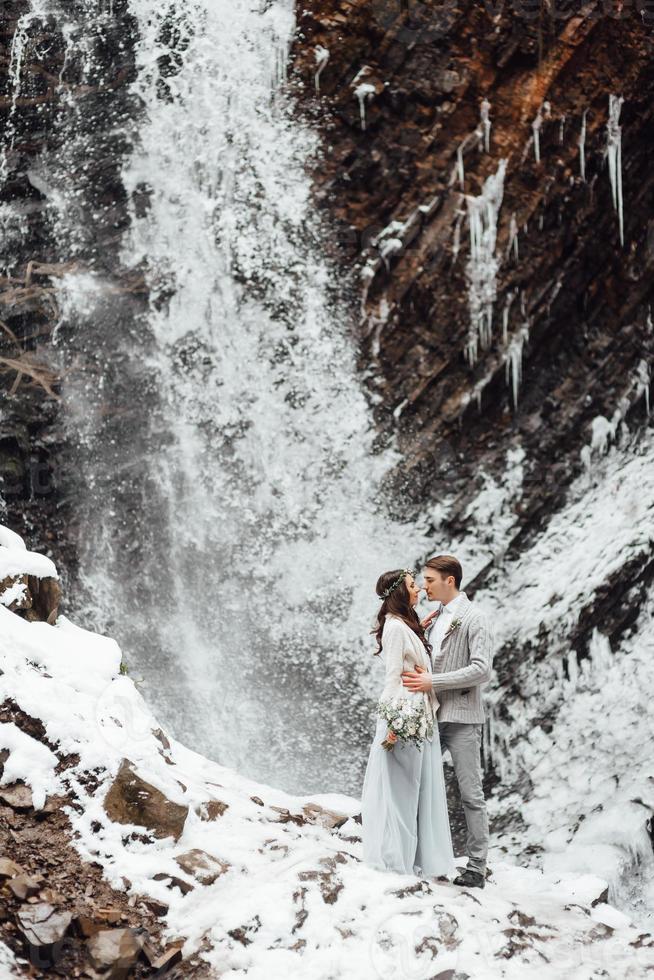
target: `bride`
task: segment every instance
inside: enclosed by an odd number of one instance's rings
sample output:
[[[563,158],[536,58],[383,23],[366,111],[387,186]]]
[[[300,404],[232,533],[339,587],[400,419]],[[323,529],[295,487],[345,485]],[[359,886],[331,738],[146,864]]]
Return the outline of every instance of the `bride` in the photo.
[[[424,876],[445,876],[455,871],[436,713],[438,702],[433,691],[412,693],[403,687],[401,673],[419,666],[431,671],[430,647],[415,609],[420,591],[411,572],[398,570],[381,574],[375,590],[382,603],[378,616],[376,634],[378,645],[376,655],[383,652],[385,663],[385,682],[378,708],[380,714],[365,773],[362,795],[362,831],[364,862],[380,869]],[[422,720],[422,732],[417,728],[416,717]],[[408,724],[400,717],[411,712]]]

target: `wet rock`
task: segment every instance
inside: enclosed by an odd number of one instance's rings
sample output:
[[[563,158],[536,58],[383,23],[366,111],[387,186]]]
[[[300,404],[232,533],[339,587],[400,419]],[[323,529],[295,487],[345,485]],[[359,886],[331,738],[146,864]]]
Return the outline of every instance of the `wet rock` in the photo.
[[[123,760],[118,773],[104,801],[104,809],[107,815],[113,822],[123,824],[133,824],[147,828],[156,838],[165,838],[171,836],[177,841],[182,834],[189,808],[171,801],[159,790],[145,781],[136,773],[128,760]]]
[[[119,929],[101,930],[87,940],[87,948],[92,964],[97,970],[104,971],[103,976],[108,980],[122,980],[128,970],[137,962],[147,938],[147,932],[143,929],[121,928]]]
[[[16,919],[18,931],[26,945],[30,960],[33,964],[46,968],[56,963],[60,956],[64,937],[67,932],[71,922],[72,916],[71,912],[57,911],[50,903],[39,903],[21,909],[17,914]]]
[[[204,885],[212,884],[229,869],[230,865],[200,849],[195,848],[175,857],[175,861],[182,870],[193,877],[200,883]]]

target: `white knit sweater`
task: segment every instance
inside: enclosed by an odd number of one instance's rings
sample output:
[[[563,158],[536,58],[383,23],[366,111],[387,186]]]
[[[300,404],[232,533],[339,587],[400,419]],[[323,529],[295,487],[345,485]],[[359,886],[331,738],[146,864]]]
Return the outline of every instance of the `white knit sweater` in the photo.
[[[432,652],[432,678],[433,688],[438,694],[440,705],[438,712],[438,722],[449,722],[482,723],[485,719],[481,689],[491,679],[494,648],[494,638],[491,624],[487,616],[480,612],[466,596],[462,596],[453,622],[459,621],[457,628],[448,632],[442,642],[440,649]]]

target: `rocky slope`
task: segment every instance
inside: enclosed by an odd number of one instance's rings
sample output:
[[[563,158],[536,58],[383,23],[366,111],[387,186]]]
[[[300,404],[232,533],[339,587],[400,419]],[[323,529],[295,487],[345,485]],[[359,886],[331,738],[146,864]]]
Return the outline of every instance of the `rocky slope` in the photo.
[[[121,652],[113,640],[85,631],[60,614],[54,622],[32,621],[0,604],[2,672],[0,679],[0,745],[3,770],[0,779],[0,876],[2,899],[0,962],[4,976],[131,977],[167,976],[272,978],[299,975],[323,978],[414,976],[591,978],[599,973],[647,977],[654,967],[653,939],[606,902],[606,882],[596,876],[541,872],[517,867],[494,851],[486,889],[473,894],[442,881],[427,881],[369,870],[361,862],[357,801],[343,797],[297,798],[248,781],[189,750],[163,732],[132,681],[121,668]],[[0,558],[16,581],[2,584],[2,597],[26,574],[45,582],[57,576],[48,560],[26,550],[19,537],[1,527]]]

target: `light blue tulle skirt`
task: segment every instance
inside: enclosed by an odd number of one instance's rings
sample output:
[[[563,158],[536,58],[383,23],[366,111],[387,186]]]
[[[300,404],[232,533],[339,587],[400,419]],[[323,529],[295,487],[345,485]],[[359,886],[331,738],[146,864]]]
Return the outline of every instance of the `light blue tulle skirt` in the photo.
[[[365,774],[362,795],[362,832],[364,861],[371,866],[384,870],[427,877],[453,874],[455,871],[440,743],[436,725],[432,741],[424,741],[420,747],[398,741],[390,753],[381,746],[389,728],[383,719],[378,719]]]

